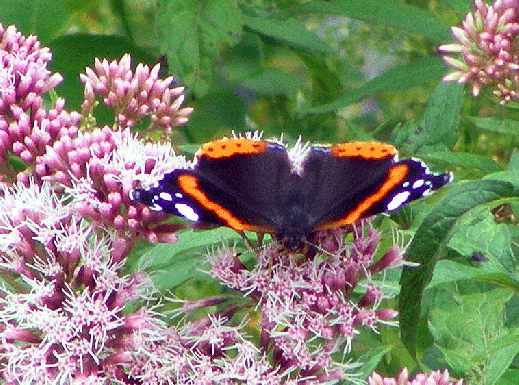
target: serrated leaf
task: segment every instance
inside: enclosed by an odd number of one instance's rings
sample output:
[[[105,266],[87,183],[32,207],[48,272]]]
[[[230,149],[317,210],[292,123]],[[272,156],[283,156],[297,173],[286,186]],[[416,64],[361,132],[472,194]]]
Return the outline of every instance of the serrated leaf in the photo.
[[[423,159],[437,162],[441,162],[466,168],[474,168],[489,172],[499,171],[503,168],[492,159],[486,156],[468,153],[454,152],[432,152],[434,153],[429,153],[423,156]]]
[[[295,48],[302,49],[315,53],[332,54],[336,54],[333,49],[313,32],[309,31],[300,21],[294,19],[280,20],[244,15],[243,20],[245,26],[264,35],[269,36],[278,40],[282,41]]]
[[[519,352],[519,341],[517,341],[517,336],[512,336],[508,335],[502,338],[506,338],[506,345],[498,349],[489,348],[490,352],[488,355],[488,363],[484,374],[485,384],[492,385],[496,384],[499,379],[503,376],[516,356]]]
[[[519,137],[519,123],[517,120],[505,119],[490,118],[476,117],[469,117],[468,119],[477,127],[484,130],[497,133]]]
[[[465,295],[454,293],[451,303],[445,301],[442,306],[430,310],[430,329],[436,342],[449,365],[460,373],[466,373],[478,369],[490,382],[484,381],[484,383],[494,383],[497,378],[501,376],[515,355],[514,353],[505,358],[505,353],[516,352],[518,340],[510,338],[503,326],[505,304],[513,294],[512,290],[498,288],[493,290]],[[508,362],[505,367],[501,361]]]
[[[459,113],[461,108],[463,92],[463,86],[454,82],[439,82],[428,101],[426,109],[423,118],[424,134],[426,133],[431,137],[435,135],[437,139],[431,143],[442,143],[449,147],[453,145],[457,138],[456,132],[460,119]]]
[[[486,266],[490,264],[500,266],[509,272],[514,271],[517,264],[514,250],[512,249],[513,243],[519,240],[519,233],[517,226],[505,224],[496,224],[494,219],[490,212],[490,208],[483,205],[483,209],[488,213],[488,218],[483,219],[469,212],[464,219],[467,223],[458,225],[455,232],[449,240],[449,247],[466,256],[471,254],[476,251],[481,252],[488,261],[484,265]]]
[[[409,64],[394,67],[382,73],[369,82],[357,89],[351,90],[345,93],[338,99],[331,103],[298,111],[301,114],[326,113],[345,107],[358,101],[367,96],[373,96],[383,92],[394,91],[401,91],[422,85],[427,82],[433,80],[438,79],[445,73],[447,69],[440,57],[429,57],[416,60]]]
[[[391,348],[382,346],[380,346],[370,349],[357,360],[363,363],[361,367],[357,370],[357,374],[359,378],[367,378],[376,368],[385,355],[391,351]]]
[[[450,31],[450,26],[445,23],[435,15],[423,9],[392,0],[336,0],[334,1],[310,1],[298,7],[296,11],[316,12],[336,15],[340,15],[359,20],[372,24],[378,24],[399,30],[421,35],[434,41],[443,42],[453,40]]]
[[[235,0],[165,0],[161,3],[157,19],[157,26],[160,36],[161,47],[167,54],[170,71],[180,77],[182,81],[192,89],[197,96],[202,96],[207,92],[212,81],[214,64],[222,48],[236,44],[242,32],[242,15]]]
[[[399,299],[400,320],[402,339],[407,349],[414,355],[415,350],[417,327],[421,304],[421,295],[426,285],[430,282],[435,265],[439,257],[440,248],[446,241],[447,234],[458,218],[473,207],[506,196],[516,196],[517,192],[513,185],[507,182],[484,180],[460,184],[448,191],[446,195],[439,200],[431,212],[427,215],[418,229],[408,249],[407,260],[418,263],[419,267],[404,268],[401,279],[401,291]]]
[[[455,350],[449,349],[439,346],[438,347],[449,366],[453,369],[454,372],[461,373],[465,373],[469,371],[471,367],[471,364],[469,360],[466,355]]]
[[[447,260],[441,260],[436,264],[433,277],[431,281],[427,286],[427,290],[431,289],[439,285],[464,280],[470,280],[491,283],[502,286],[514,291],[519,291],[519,281],[511,278],[510,273],[500,265],[493,261],[489,261],[482,263],[476,267],[458,263]]]

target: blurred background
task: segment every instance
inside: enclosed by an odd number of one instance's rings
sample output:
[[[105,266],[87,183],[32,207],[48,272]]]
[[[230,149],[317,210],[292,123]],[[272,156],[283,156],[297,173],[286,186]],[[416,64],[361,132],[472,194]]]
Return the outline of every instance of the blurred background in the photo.
[[[171,139],[181,150],[192,153],[197,144],[229,133],[260,129],[266,137],[283,135],[289,141],[300,137],[308,141],[331,142],[371,139],[393,142],[406,154],[426,154],[454,148],[458,151],[491,156],[496,161],[505,163],[514,144],[496,134],[474,130],[472,123],[458,121],[459,109],[483,116],[490,111],[494,116],[515,114],[515,110],[501,106],[490,98],[462,99],[461,87],[450,83],[453,108],[458,108],[451,123],[427,121],[424,111],[431,95],[448,70],[437,50],[438,46],[452,41],[450,27],[459,23],[472,8],[470,0],[424,1],[328,1],[162,0],[158,2],[141,0],[55,0],[35,1],[3,0],[0,5],[0,19],[5,26],[13,24],[24,34],[33,34],[54,53],[50,69],[61,73],[65,79],[56,91],[67,100],[67,109],[80,109],[83,86],[78,77],[86,66],[93,66],[95,58],[119,59],[125,52],[132,55],[133,63],[162,64],[163,76],[174,75],[178,84],[186,86],[186,104],[195,108],[188,124],[178,128]],[[113,122],[112,112],[101,107],[95,111],[100,125]],[[480,176],[477,170],[468,170],[472,177]]]

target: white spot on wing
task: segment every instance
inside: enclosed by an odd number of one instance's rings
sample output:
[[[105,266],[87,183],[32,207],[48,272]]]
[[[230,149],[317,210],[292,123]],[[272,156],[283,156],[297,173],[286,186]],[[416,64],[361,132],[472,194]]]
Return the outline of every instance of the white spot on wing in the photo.
[[[179,203],[174,205],[175,208],[179,213],[181,215],[185,218],[192,221],[198,221],[199,217],[199,216],[193,209],[193,208],[186,204]]]
[[[181,193],[177,192],[176,194],[175,192],[175,197],[179,198],[183,198],[183,195]]]
[[[158,205],[160,204],[155,203],[153,206],[150,206],[150,209],[154,211],[162,211],[162,206]]]
[[[450,172],[446,175],[448,175],[447,180],[447,182],[450,182],[454,180],[454,176],[452,172]]]
[[[160,198],[167,201],[172,201],[172,197],[170,193],[165,192],[161,192],[159,195]]]
[[[409,191],[404,191],[395,195],[387,205],[387,210],[390,211],[398,209],[400,207],[407,201],[411,194]]]
[[[425,182],[423,179],[419,179],[414,182],[412,187],[413,189],[417,189],[423,186]]]

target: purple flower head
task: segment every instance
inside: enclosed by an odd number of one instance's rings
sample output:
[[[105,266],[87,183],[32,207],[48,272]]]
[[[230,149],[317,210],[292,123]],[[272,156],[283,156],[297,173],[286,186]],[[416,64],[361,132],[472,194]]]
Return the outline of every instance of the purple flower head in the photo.
[[[280,383],[280,377],[264,355],[246,339],[241,326],[232,326],[224,316],[211,316],[178,327],[168,326],[157,312],[144,306],[132,313],[123,314],[122,307],[133,300],[151,300],[152,288],[146,275],[140,272],[126,277],[121,275],[120,251],[118,247],[119,238],[107,233],[99,236],[100,231],[76,215],[73,202],[67,203],[52,190],[50,184],[45,182],[40,186],[32,182],[27,186],[3,187],[0,199],[1,216],[0,221],[0,270],[18,275],[21,279],[9,290],[2,288],[0,298],[0,336],[2,340],[0,351],[0,377],[7,383],[106,383],[117,381],[124,383],[150,383],[167,384],[174,380],[187,384],[194,379],[209,383],[253,380],[257,383]],[[206,302],[206,306],[217,304],[219,300]]]
[[[438,371],[434,371],[429,374],[422,373],[418,373],[413,379],[409,379],[409,375],[408,371],[405,367],[396,378],[384,377],[375,372],[368,378],[368,385],[463,385],[463,379],[452,380],[449,373],[446,369],[442,372]]]
[[[317,383],[347,378],[353,366],[336,361],[333,357],[336,352],[348,352],[355,337],[362,327],[376,331],[380,324],[391,323],[397,312],[391,309],[382,309],[380,305],[388,297],[371,277],[371,269],[378,271],[397,265],[396,261],[402,261],[403,249],[398,256],[394,247],[378,263],[373,260],[381,235],[371,227],[368,221],[363,221],[359,224],[348,227],[353,236],[352,242],[344,242],[344,233],[338,238],[337,230],[321,235],[321,244],[330,246],[335,251],[318,254],[309,252],[301,259],[274,244],[259,253],[257,264],[253,269],[246,268],[232,250],[224,249],[209,258],[212,268],[209,274],[221,280],[224,285],[240,292],[252,300],[253,305],[261,314],[260,326],[262,335],[261,348],[271,356],[282,373],[290,373],[313,378]]]
[[[119,352],[118,338],[130,338],[137,328],[132,321],[136,315],[123,315],[122,308],[128,302],[149,297],[151,285],[147,277],[141,273],[123,277],[120,272],[122,264],[118,262],[120,251],[115,250],[118,238],[96,230],[74,213],[70,206],[52,190],[50,184],[44,183],[40,186],[32,182],[27,186],[19,184],[15,187],[2,187],[0,203],[0,267],[6,278],[8,273],[19,277],[9,289],[2,286],[0,300],[0,336],[3,342],[0,351],[0,377],[7,383],[71,383],[77,380],[81,383],[97,378],[100,383],[107,383],[114,368],[105,362],[106,358]],[[141,325],[139,331],[147,330],[148,324]]]
[[[177,227],[164,224],[165,215],[134,204],[128,199],[128,192],[137,187],[137,183],[150,183],[166,172],[187,165],[183,158],[175,156],[170,145],[144,144],[129,133],[129,128],[144,115],[150,115],[153,125],[167,131],[173,126],[185,123],[192,109],[180,107],[183,100],[183,87],[170,88],[173,78],[158,79],[159,65],[150,70],[147,66],[139,65],[134,74],[130,69],[130,56],[126,55],[118,62],[96,61],[96,70],[87,69],[87,75],[82,76],[86,88],[105,95],[108,106],[116,110],[117,126],[127,128],[119,131],[107,127],[99,128],[79,113],[65,111],[63,99],[58,99],[50,109],[43,108],[42,94],[55,87],[61,80],[61,76],[46,70],[51,54],[48,48],[42,48],[34,36],[24,37],[12,26],[5,29],[0,23],[0,162],[7,164],[9,154],[17,155],[28,167],[25,172],[10,175],[5,179],[17,180],[27,186],[33,181],[41,186],[44,181],[52,181],[63,187],[60,192],[69,194],[73,200],[71,207],[75,213],[89,220],[91,225],[114,229],[120,238],[121,258],[141,235],[153,242],[174,240]],[[81,122],[83,131],[78,130]]]
[[[77,132],[72,135],[63,135],[52,147],[48,147],[46,153],[38,158],[35,171],[40,179],[59,183],[72,198],[71,206],[76,214],[89,219],[93,225],[114,229],[126,242],[126,249],[130,248],[139,237],[144,235],[150,242],[170,242],[176,239],[174,232],[179,229],[175,226],[163,224],[167,215],[153,211],[148,207],[130,201],[128,193],[140,184],[149,185],[159,179],[165,173],[177,168],[189,167],[184,157],[175,155],[170,144],[143,143],[127,129],[123,131],[114,131],[106,127],[91,132]]]
[[[500,99],[502,104],[514,99],[518,100],[519,68],[519,51],[517,39],[519,32],[519,0],[497,0],[492,5],[488,5],[482,0],[473,0],[475,12],[467,15],[460,27],[453,27],[452,32],[458,43],[442,45],[439,49],[441,53],[451,54],[458,53],[462,55],[463,61],[450,56],[444,56],[445,62],[455,70],[444,77],[445,82],[455,80],[461,83],[471,83],[472,93],[475,97],[480,93],[483,87],[488,87],[496,97]]]
[[[1,62],[0,69],[0,114],[10,114],[10,105],[17,105],[24,110],[32,109],[36,110],[41,107],[41,95],[56,87],[63,80],[60,74],[52,74],[46,67],[52,56],[49,49],[42,46],[35,36],[24,37],[13,25],[6,28],[0,24],[0,58]]]
[[[189,323],[176,327],[169,326],[149,309],[144,309],[125,318],[126,335],[121,334],[114,342],[114,354],[106,358],[105,362],[112,370],[112,377],[127,384],[132,382],[162,384],[176,383],[181,384],[234,384],[239,383],[262,384],[282,384],[282,377],[261,351],[246,339],[241,326],[229,326],[229,321],[225,317],[208,316],[198,321]]]
[[[57,99],[54,106],[49,110],[43,108],[42,95],[55,87],[61,82],[62,78],[60,74],[50,72],[46,67],[52,56],[48,48],[42,48],[39,42],[35,36],[24,37],[13,25],[6,28],[0,23],[0,162],[5,162],[9,153],[17,154],[25,163],[32,164],[38,156],[45,153],[46,146],[52,144],[55,139],[61,135],[62,131],[76,131],[82,117],[76,112],[68,112],[63,109],[64,105],[64,99]]]
[[[175,78],[169,77],[163,80],[159,78],[160,64],[155,65],[151,70],[147,65],[139,64],[133,73],[130,66],[131,62],[130,55],[125,54],[119,62],[96,59],[94,69],[86,68],[85,74],[80,75],[82,81],[85,85],[85,100],[83,104],[83,111],[88,112],[93,106],[96,95],[102,97],[105,104],[116,112],[116,120],[120,128],[126,128],[131,127],[145,115],[150,115],[152,127],[161,129],[169,133],[173,126],[185,124],[193,110],[189,107],[181,108],[184,98],[183,92],[185,88],[180,86],[170,87]]]

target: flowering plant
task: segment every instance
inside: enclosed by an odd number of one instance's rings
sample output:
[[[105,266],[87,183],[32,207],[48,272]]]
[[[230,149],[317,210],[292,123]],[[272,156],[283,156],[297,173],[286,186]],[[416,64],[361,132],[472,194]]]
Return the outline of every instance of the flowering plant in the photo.
[[[169,144],[146,143],[130,132],[130,128],[146,115],[150,115],[150,128],[171,131],[172,127],[186,123],[192,108],[182,107],[183,87],[170,88],[173,79],[158,80],[159,65],[152,69],[140,64],[133,73],[128,54],[119,61],[96,61],[94,69],[87,68],[81,78],[86,87],[82,113],[65,111],[60,98],[49,111],[42,106],[42,95],[57,85],[61,77],[45,69],[51,54],[32,37],[25,38],[12,26],[1,30],[8,83],[3,101],[4,160],[12,152],[25,162],[26,170],[16,174],[17,182],[4,181],[0,202],[3,214],[0,222],[2,269],[19,277],[10,281],[12,288],[4,287],[0,316],[4,342],[0,358],[4,366],[1,375],[9,383],[96,383],[117,382],[168,383],[174,381],[228,382],[280,383],[285,381],[316,383],[346,378],[354,365],[335,359],[335,353],[348,353],[360,326],[376,330],[378,324],[390,322],[397,313],[390,309],[378,309],[385,296],[370,275],[402,263],[402,248],[395,245],[375,264],[373,259],[381,236],[367,221],[345,231],[353,234],[353,242],[343,243],[343,231],[331,233],[324,238],[326,258],[314,256],[300,263],[274,245],[259,252],[256,266],[250,269],[245,267],[232,248],[226,247],[210,254],[210,275],[250,300],[241,309],[229,304],[197,320],[169,326],[161,309],[164,305],[149,306],[155,296],[152,281],[142,270],[125,276],[122,272],[123,264],[138,241],[174,242],[180,225],[165,224],[165,216],[129,200],[129,192],[140,183],[146,183],[173,169],[187,167],[185,158],[175,154]],[[262,334],[259,346],[254,345],[245,332],[246,319],[236,323],[237,312],[247,308],[259,311]],[[98,97],[116,112],[114,126],[97,128],[89,118]],[[178,311],[184,314],[225,303],[226,297],[222,296],[184,303]],[[350,297],[361,281],[366,281],[365,292],[357,301]],[[125,303],[143,301],[133,312],[124,312]],[[20,51],[26,54],[25,60],[20,60]],[[26,80],[34,71],[35,79]],[[47,86],[37,88],[39,81]]]
[[[516,302],[518,161],[514,151],[518,125],[514,110],[517,97],[519,4],[516,0],[474,1],[471,8],[461,2],[430,2],[429,9],[393,0],[252,3],[239,0],[192,2],[164,0],[157,9],[112,9],[121,24],[115,23],[100,3],[87,9],[78,4],[37,9],[27,18],[19,4],[0,5],[0,338],[0,382],[8,384],[289,384],[366,383],[370,385],[436,385],[516,382]],[[130,191],[153,184],[169,171],[190,167],[194,145],[236,130],[241,132],[255,125],[289,143],[302,137],[328,141],[359,139],[392,141],[406,156],[418,156],[439,168],[454,170],[458,183],[393,215],[366,219],[345,227],[321,232],[315,236],[316,247],[290,251],[267,239],[255,250],[255,234],[247,234],[250,245],[229,230],[190,231],[186,223],[132,201]],[[167,60],[154,65],[141,57],[146,53],[166,52]],[[389,131],[382,121],[402,114],[407,122]],[[38,38],[27,33],[27,20],[33,20]],[[462,83],[470,84],[472,95],[463,95]],[[142,21],[153,12],[155,24]],[[451,30],[456,16],[463,22]],[[368,129],[378,120],[381,129]]]

